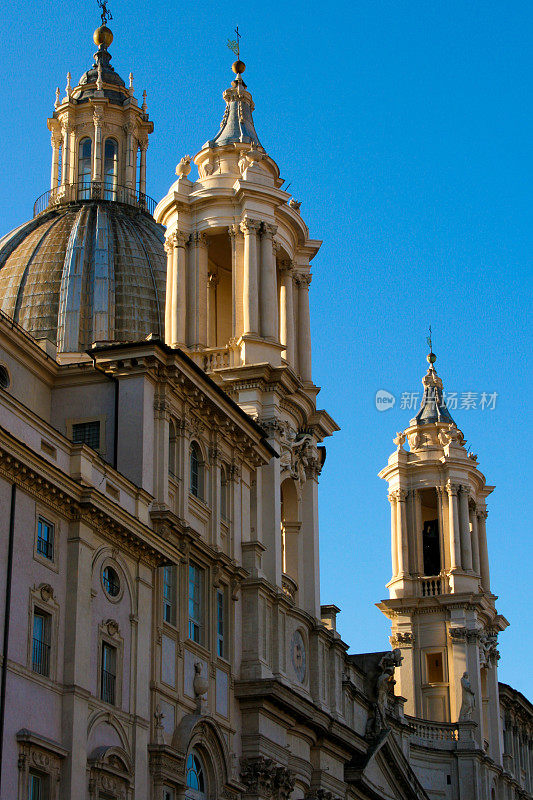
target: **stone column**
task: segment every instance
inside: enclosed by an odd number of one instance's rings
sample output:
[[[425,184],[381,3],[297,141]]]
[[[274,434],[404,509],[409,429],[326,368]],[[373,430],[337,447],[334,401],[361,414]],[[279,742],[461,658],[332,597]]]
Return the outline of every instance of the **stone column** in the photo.
[[[190,237],[187,289],[187,318],[188,322],[187,339],[187,345],[194,349],[201,349],[206,347],[207,343],[207,285],[208,263],[208,239],[204,233],[194,232]]]
[[[301,551],[302,555],[301,570],[303,574],[299,576],[300,594],[300,605],[310,614],[316,618],[320,619],[320,587],[319,554],[318,507],[318,470],[311,467],[307,475],[307,479],[302,488],[302,496],[301,509],[302,525],[300,534],[301,540]]]
[[[446,557],[445,534],[445,510],[444,506],[445,500],[445,487],[440,486],[436,486],[437,500],[438,523],[439,529],[440,568],[441,572],[446,569]]]
[[[311,369],[311,341],[310,324],[309,301],[309,286],[311,282],[311,275],[306,273],[300,273],[296,280],[298,288],[298,364],[300,376],[303,382],[312,382]]]
[[[286,348],[282,355],[291,367],[295,368],[294,337],[294,318],[293,295],[293,267],[292,263],[288,261],[283,261],[280,268],[281,276],[280,303],[280,341]]]
[[[459,497],[460,525],[461,553],[463,570],[471,572],[473,564],[472,557],[471,535],[469,521],[469,510],[468,506],[469,500],[469,485],[461,485]]]
[[[397,504],[395,492],[388,493],[388,499],[391,506],[391,549],[392,571],[392,577],[396,577],[398,574],[398,550],[397,527],[397,510],[396,506]]]
[[[52,157],[51,180],[51,191],[57,188],[59,181],[59,159],[61,143],[61,137],[54,133],[51,138],[51,143],[53,152]]]
[[[135,189],[136,178],[134,168],[134,148],[135,140],[133,135],[134,131],[134,125],[130,122],[123,127],[126,133],[126,158],[125,181],[125,186],[134,193]]]
[[[490,575],[486,531],[486,525],[487,511],[485,507],[478,506],[477,510],[479,541],[480,567],[482,588],[487,592],[490,592]]]
[[[185,328],[186,324],[186,253],[187,239],[181,232],[177,231],[173,235],[173,261],[172,312],[171,326],[172,344],[184,345],[186,340]]]
[[[451,569],[456,570],[461,568],[461,554],[459,517],[457,495],[458,487],[454,484],[448,483],[446,487],[448,495],[449,515],[450,552],[451,560]]]
[[[146,194],[146,153],[148,145],[148,141],[147,140],[139,142],[140,154],[140,164],[139,187],[139,193],[141,196]]]
[[[276,263],[273,238],[277,230],[277,226],[263,222],[261,229],[261,261],[260,284],[260,329],[262,337],[270,339],[277,340],[278,332],[278,308]]]
[[[243,331],[243,267],[244,259],[243,255],[244,243],[244,237],[239,225],[231,225],[228,229],[231,244],[232,262],[232,336],[235,340],[242,335]]]
[[[219,282],[218,274],[214,273],[209,273],[208,277],[207,298],[207,318],[208,322],[207,339],[207,346],[211,348],[216,347],[217,337],[217,286]]]
[[[473,570],[476,575],[480,575],[480,564],[479,541],[478,520],[475,505],[470,514],[472,551]]]
[[[61,181],[62,185],[68,184],[70,179],[69,175],[70,171],[70,135],[68,121],[64,121],[61,126],[62,128],[63,139],[62,154],[62,170]]]
[[[258,279],[257,232],[261,222],[246,217],[241,223],[240,227],[244,235],[244,258],[243,281],[243,334],[253,334],[258,335],[259,331]]]
[[[165,344],[172,345],[172,316],[173,312],[172,301],[172,293],[175,280],[173,273],[174,265],[173,255],[174,247],[171,235],[165,239],[165,251],[167,255],[166,295],[165,296]]]
[[[396,490],[397,504],[397,522],[398,566],[398,574],[401,576],[408,573],[408,539],[406,505],[407,492],[402,489]]]
[[[93,154],[92,181],[95,182],[100,182],[103,180],[102,167],[102,130],[103,110],[100,108],[96,108],[93,114],[94,131]]]

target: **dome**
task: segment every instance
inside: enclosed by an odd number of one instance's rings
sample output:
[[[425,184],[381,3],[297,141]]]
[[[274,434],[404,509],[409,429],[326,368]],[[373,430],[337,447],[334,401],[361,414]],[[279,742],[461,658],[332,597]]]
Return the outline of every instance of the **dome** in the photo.
[[[0,309],[37,339],[47,339],[56,344],[59,352],[83,352],[95,341],[139,341],[150,334],[163,338],[166,270],[166,255],[164,249],[164,229],[148,213],[122,203],[91,200],[67,205],[41,213],[0,240]]]

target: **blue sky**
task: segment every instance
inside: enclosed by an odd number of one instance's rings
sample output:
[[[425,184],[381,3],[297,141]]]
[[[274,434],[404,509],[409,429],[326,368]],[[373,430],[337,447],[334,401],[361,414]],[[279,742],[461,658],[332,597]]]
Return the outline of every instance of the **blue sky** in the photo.
[[[343,428],[327,445],[328,455],[320,488],[322,602],[340,605],[339,630],[354,652],[386,649],[390,625],[373,604],[386,596],[385,584],[390,576],[390,516],[385,485],[376,475],[393,449],[392,438],[415,413],[401,406],[402,392],[419,392],[425,367],[427,326],[432,323],[438,370],[448,391],[481,393],[497,393],[495,409],[457,409],[454,413],[495,492],[489,499],[488,529],[493,591],[500,596],[498,608],[512,624],[500,637],[500,678],[527,693],[531,681],[529,584],[533,555],[528,465],[531,436],[531,316],[533,227],[531,223],[532,129],[530,58],[533,6],[528,2],[380,2],[248,2],[240,7],[228,4],[114,0],[112,63],[125,80],[132,69],[137,96],[146,87],[154,132],[148,152],[148,193],[159,200],[174,178],[175,165],[185,153],[193,154],[217,131],[223,111],[222,91],[229,85],[232,56],[224,44],[239,23],[247,82],[256,102],[255,127],[301,205],[312,236],[325,241],[314,263],[311,292],[315,382],[323,388],[318,399]],[[5,120],[1,128],[0,214],[2,234],[31,216],[33,200],[48,188],[51,156],[46,119],[52,112],[56,84],[63,90],[68,69],[76,80],[91,63],[93,30],[99,22],[95,1],[76,3],[57,0],[53,5],[32,3],[5,7],[0,95]],[[380,388],[397,396],[393,410],[378,413],[373,399]]]

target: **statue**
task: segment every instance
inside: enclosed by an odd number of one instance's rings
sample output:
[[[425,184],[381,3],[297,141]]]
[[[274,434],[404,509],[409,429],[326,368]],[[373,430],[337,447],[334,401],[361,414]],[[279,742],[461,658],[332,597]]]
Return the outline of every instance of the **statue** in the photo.
[[[396,648],[393,650],[385,653],[380,660],[377,669],[377,677],[375,678],[374,693],[373,715],[369,719],[367,725],[367,735],[376,737],[387,727],[386,722],[387,704],[389,695],[395,683],[394,676],[395,667],[400,667],[403,659],[400,648]]]
[[[459,722],[471,720],[475,705],[475,694],[471,686],[468,673],[465,671],[461,679],[462,695],[462,702],[459,717]]]

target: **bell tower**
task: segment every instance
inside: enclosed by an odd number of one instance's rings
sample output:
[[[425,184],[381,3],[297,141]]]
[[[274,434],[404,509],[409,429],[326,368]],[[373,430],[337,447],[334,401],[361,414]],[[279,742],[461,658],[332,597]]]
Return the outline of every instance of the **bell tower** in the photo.
[[[166,226],[167,275],[165,337],[167,345],[183,348],[249,414],[262,424],[277,455],[268,466],[245,478],[252,503],[252,541],[243,543],[243,564],[255,578],[266,579],[273,590],[316,618],[320,618],[318,546],[318,478],[326,452],[320,442],[338,428],[326,412],[315,408],[318,391],[312,380],[309,296],[311,263],[322,243],[312,238],[300,212],[300,204],[284,189],[278,166],[261,142],[253,121],[254,102],[243,77],[246,65],[239,59],[231,66],[235,77],[223,94],[225,109],[218,134],[208,140],[194,158],[183,156],[176,169],[178,178],[154,211],[156,220]],[[199,172],[196,182],[189,179],[193,160]]]
[[[486,499],[493,490],[479,469],[476,455],[466,451],[464,437],[452,418],[443,398],[443,384],[435,369],[436,356],[431,351],[428,356],[429,368],[423,379],[424,392],[420,409],[407,428],[393,440],[398,447],[379,476],[388,482],[391,511],[391,538],[392,576],[388,584],[390,598],[377,605],[392,622],[391,644],[402,649],[403,665],[397,672],[399,693],[407,699],[406,712],[415,717],[438,722],[474,721],[478,745],[486,748],[497,762],[501,761],[500,722],[498,717],[497,636],[509,624],[495,609],[496,597],[491,593],[486,530]]]

